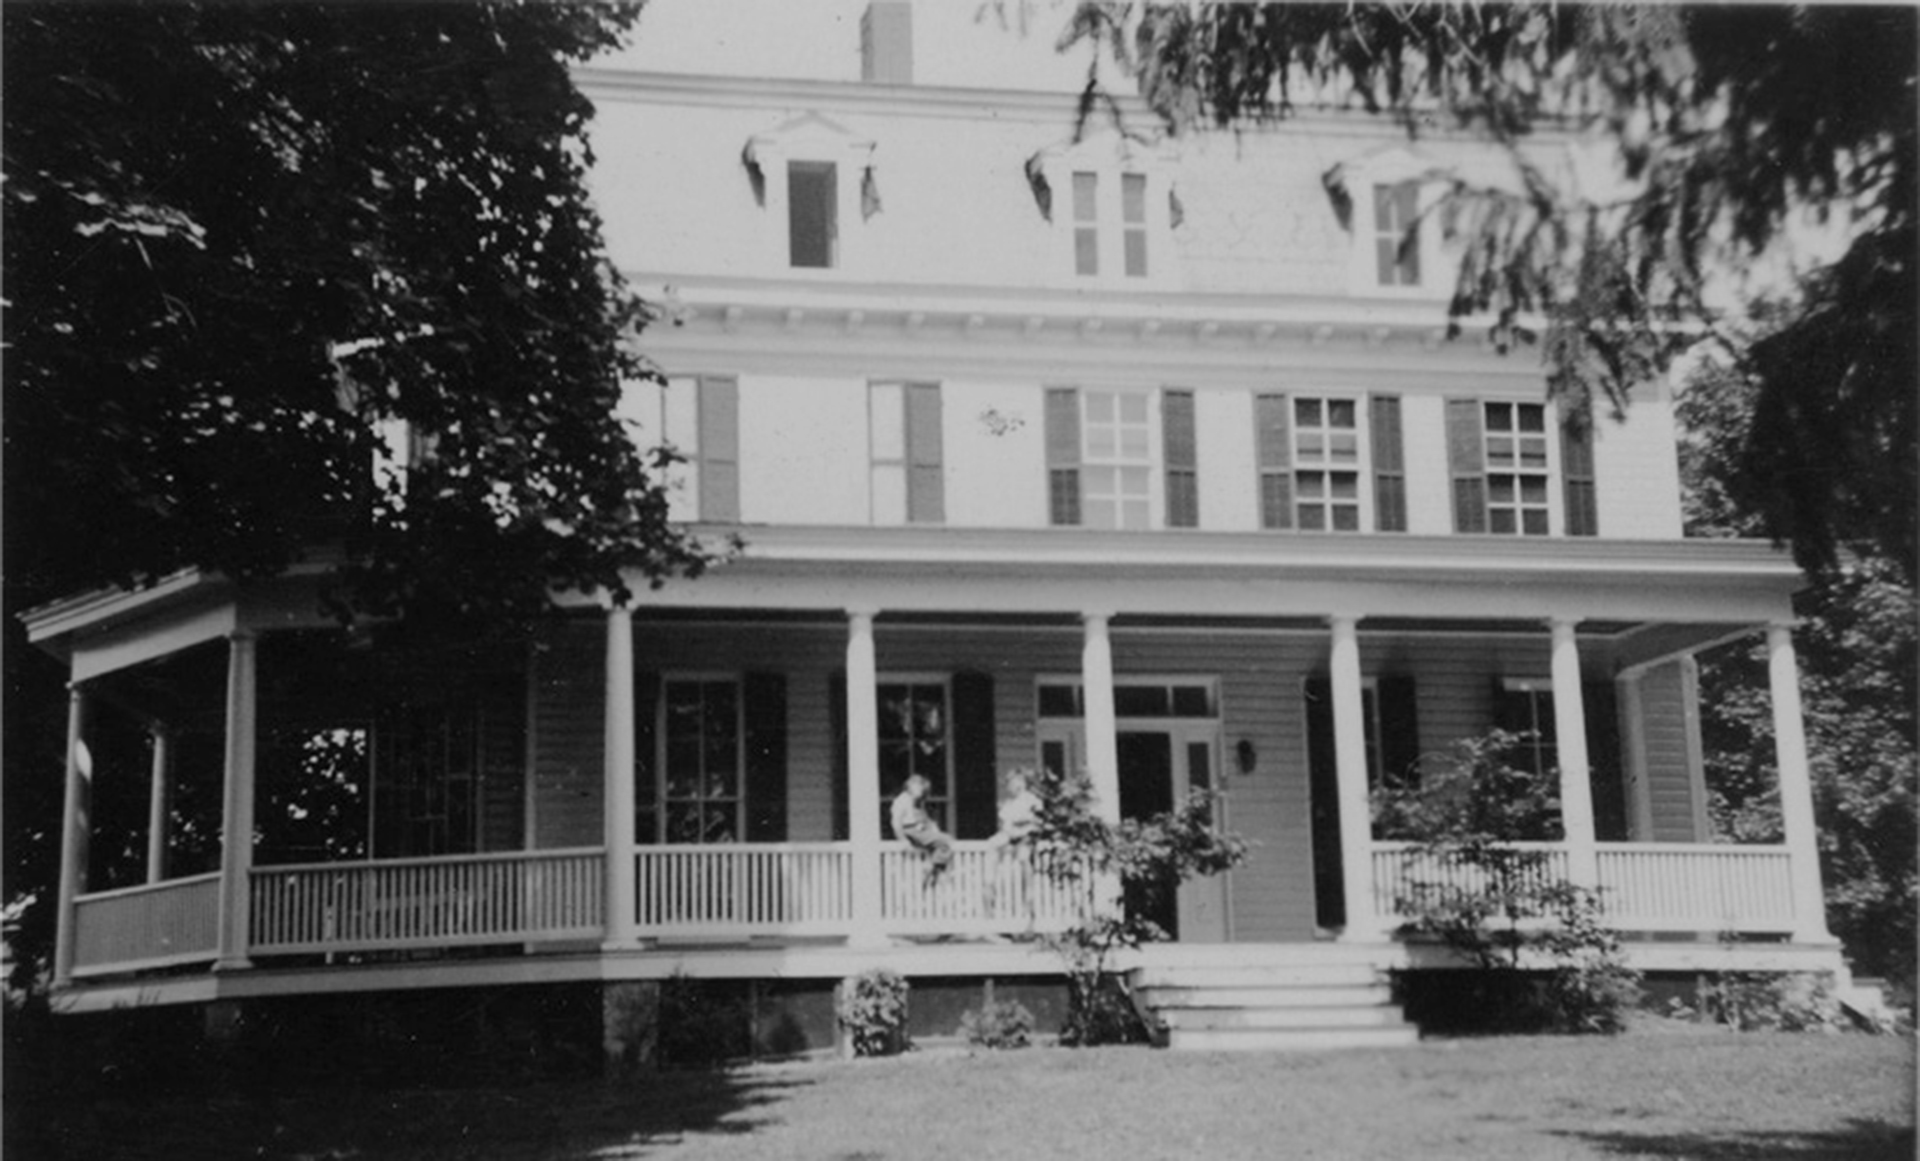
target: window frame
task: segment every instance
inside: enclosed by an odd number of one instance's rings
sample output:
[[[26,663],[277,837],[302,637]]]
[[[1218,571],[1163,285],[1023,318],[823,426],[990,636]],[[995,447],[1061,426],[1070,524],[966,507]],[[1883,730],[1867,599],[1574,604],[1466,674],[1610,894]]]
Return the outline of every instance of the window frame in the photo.
[[[840,267],[840,166],[834,161],[800,157],[786,159],[788,269],[814,271],[834,269]],[[816,179],[821,179],[818,203],[812,210],[820,219],[821,236],[817,241],[824,258],[823,262],[801,262],[801,243],[802,203],[795,190],[803,184],[798,179],[803,175],[808,179],[805,185],[811,188]]]
[[[654,739],[652,800],[653,836],[634,835],[640,845],[716,846],[746,842],[748,811],[747,761],[745,706],[745,675],[737,671],[684,670],[661,673],[654,708]],[[701,837],[691,840],[675,839],[670,830],[670,805],[674,802],[698,803],[704,816],[710,803],[729,798],[704,792],[691,796],[670,794],[669,700],[672,687],[677,684],[701,686],[727,684],[734,690],[734,771],[733,816],[730,834],[725,838],[706,838],[703,824]],[[706,747],[704,733],[701,740],[702,767],[695,779],[704,787]],[[704,732],[705,714],[701,718]]]
[[[1558,768],[1558,732],[1554,706],[1554,687],[1551,678],[1503,675],[1500,680],[1500,694],[1504,697],[1525,695],[1528,706],[1528,716],[1534,736],[1520,744],[1522,749],[1532,764],[1523,766],[1507,757],[1508,762],[1536,777],[1545,777],[1547,772]],[[1542,730],[1542,709],[1544,705],[1547,728]],[[1497,723],[1500,708],[1496,705],[1494,715]]]
[[[889,686],[920,687],[938,686],[941,690],[942,754],[944,773],[943,779],[929,779],[932,784],[924,804],[930,818],[947,834],[956,834],[956,784],[952,673],[931,671],[888,671],[877,674],[874,688],[876,719],[875,742],[882,788],[882,835],[891,834],[890,809],[892,800],[904,785],[906,775],[900,775],[889,782],[886,770],[885,738],[879,733],[884,727],[881,698],[883,689]],[[908,773],[925,773],[909,761]]]
[[[1292,531],[1316,534],[1350,534],[1374,531],[1375,516],[1372,492],[1372,419],[1367,395],[1336,392],[1301,392],[1286,393],[1290,407],[1289,422],[1292,522]],[[1303,464],[1301,404],[1318,405],[1324,422],[1315,426],[1329,445],[1335,429],[1325,422],[1335,403],[1351,406],[1353,417],[1354,458],[1349,465],[1324,460],[1314,464]],[[1303,497],[1302,476],[1309,474],[1321,476],[1328,488],[1318,502],[1329,520],[1319,528],[1308,528],[1303,518],[1306,501]],[[1334,504],[1331,483],[1334,473],[1349,474],[1354,478],[1352,499],[1338,501],[1343,505],[1350,505],[1355,515],[1352,528],[1335,527],[1331,518]]]
[[[1559,466],[1555,452],[1555,414],[1549,403],[1524,400],[1483,398],[1478,401],[1481,430],[1481,474],[1484,482],[1487,534],[1499,536],[1544,537],[1556,535],[1560,529],[1555,494]],[[1522,442],[1538,438],[1541,458],[1537,468],[1524,468]],[[1514,461],[1508,465],[1495,465],[1494,440],[1512,440]],[[1495,477],[1510,480],[1511,498],[1503,501],[1495,499]],[[1537,430],[1521,427],[1521,409],[1537,411],[1540,425]],[[1540,494],[1538,501],[1524,501],[1524,480],[1538,479]],[[1504,410],[1511,425],[1497,434],[1490,420],[1495,409]],[[1536,531],[1526,528],[1528,513],[1538,513],[1541,525]],[[1508,516],[1514,526],[1504,529],[1496,527],[1500,515]]]

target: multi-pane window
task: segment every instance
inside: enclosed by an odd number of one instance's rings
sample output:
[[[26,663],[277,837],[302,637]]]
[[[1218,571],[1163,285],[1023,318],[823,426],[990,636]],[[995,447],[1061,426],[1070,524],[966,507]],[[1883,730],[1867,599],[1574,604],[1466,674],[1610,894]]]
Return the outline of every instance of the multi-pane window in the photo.
[[[831,162],[794,162],[788,163],[788,196],[790,265],[799,268],[829,268],[836,265],[837,231],[837,167]]]
[[[948,832],[953,832],[950,724],[947,684],[942,680],[881,682],[877,688],[879,774],[884,795],[896,794],[911,774],[927,777],[931,789],[922,804],[935,823]]]
[[[1513,768],[1539,775],[1549,773],[1557,768],[1557,736],[1553,696],[1550,682],[1544,681],[1508,679],[1501,684],[1496,707],[1496,723],[1501,729],[1520,736],[1516,745],[1501,756]]]
[[[668,843],[715,843],[737,841],[742,833],[743,775],[740,683],[732,679],[677,679],[664,682],[661,733],[662,776],[659,781],[661,838]]]
[[[1384,287],[1421,285],[1420,250],[1420,229],[1418,221],[1418,182],[1404,182],[1391,185],[1373,186],[1375,269],[1378,284]]]
[[[876,382],[869,386],[871,518],[874,524],[940,523],[944,518],[941,397],[939,384]]]
[[[1099,274],[1098,175],[1092,172],[1076,171],[1072,177],[1075,258],[1076,274],[1090,276]]]
[[[1083,393],[1084,411],[1082,426],[1084,444],[1081,478],[1082,521],[1087,527],[1143,530],[1151,526],[1152,426],[1149,393],[1089,390]]]
[[[1294,501],[1297,527],[1303,530],[1357,531],[1360,527],[1360,437],[1357,401],[1349,399],[1298,397],[1294,398]]]
[[[1218,715],[1218,696],[1215,683],[1204,680],[1178,680],[1125,679],[1116,682],[1113,689],[1115,714],[1119,718],[1210,718]],[[1036,688],[1036,711],[1039,718],[1084,718],[1084,687],[1077,681],[1053,679],[1039,682]]]
[[[680,458],[664,472],[672,520],[739,521],[738,384],[731,376],[673,376],[664,387],[645,382],[625,385],[620,410],[621,417],[637,429],[634,436],[643,449],[669,445]]]
[[[1488,402],[1483,405],[1487,519],[1488,531],[1505,534],[1546,535],[1549,531],[1549,498],[1548,440],[1544,405],[1535,403]]]

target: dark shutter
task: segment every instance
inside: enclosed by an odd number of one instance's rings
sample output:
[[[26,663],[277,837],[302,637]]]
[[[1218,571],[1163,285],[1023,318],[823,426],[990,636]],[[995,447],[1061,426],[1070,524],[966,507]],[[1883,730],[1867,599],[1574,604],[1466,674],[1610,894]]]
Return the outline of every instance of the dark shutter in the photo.
[[[1081,445],[1078,390],[1074,388],[1047,388],[1045,405],[1045,434],[1047,459],[1050,524],[1076,526],[1081,523],[1079,466]]]
[[[911,383],[904,386],[906,420],[907,486],[907,520],[916,523],[943,523],[944,517],[943,434],[941,406],[941,389],[938,383]]]
[[[746,754],[746,839],[750,842],[782,842],[787,838],[787,703],[785,674],[775,673],[747,673],[743,684]]]
[[[832,836],[835,841],[847,841],[850,835],[849,781],[850,777],[848,710],[846,695],[846,672],[842,668],[830,672],[828,695],[833,757],[832,780]]]
[[[1256,446],[1259,477],[1262,527],[1269,529],[1291,529],[1294,525],[1292,490],[1290,418],[1288,412],[1290,404],[1286,396],[1278,394],[1259,394],[1254,399]]]
[[[1382,775],[1388,786],[1409,786],[1417,781],[1416,765],[1420,754],[1420,744],[1415,680],[1410,674],[1389,674],[1378,677],[1377,688]]]
[[[526,763],[525,722],[527,707],[527,676],[524,668],[510,672],[486,675],[482,685],[477,736],[481,790],[480,850],[520,850],[525,844]]]
[[[659,789],[658,764],[657,718],[661,687],[660,674],[648,671],[636,671],[634,683],[635,759],[634,764],[635,838],[640,845],[658,842],[659,827],[657,819]]]
[[[989,838],[997,828],[996,748],[993,677],[978,670],[956,672],[951,680],[954,769],[955,835],[961,839]]]
[[[1182,389],[1169,389],[1162,392],[1162,420],[1164,463],[1166,487],[1166,526],[1171,527],[1199,527],[1197,484],[1197,446],[1194,391]]]
[[[699,380],[698,454],[699,464],[699,517],[704,521],[735,523],[739,522],[738,412],[738,385],[734,378],[706,376]]]
[[[1481,404],[1476,400],[1451,399],[1446,402],[1446,427],[1449,473],[1451,477],[1454,529],[1458,533],[1483,533],[1488,530]]]
[[[1309,677],[1304,684],[1304,706],[1308,747],[1310,810],[1310,834],[1314,891],[1317,925],[1328,928],[1342,927],[1346,922],[1333,716],[1330,679],[1323,677]]]
[[[1629,837],[1629,812],[1625,785],[1615,687],[1611,681],[1583,682],[1582,691],[1596,837],[1599,841],[1626,841]]]
[[[1407,502],[1400,398],[1396,396],[1375,395],[1369,400],[1372,465],[1374,478],[1376,529],[1380,531],[1397,532],[1407,531]]]
[[[1598,536],[1597,502],[1592,430],[1590,421],[1562,423],[1561,465],[1563,480],[1565,508],[1565,531],[1568,536]]]

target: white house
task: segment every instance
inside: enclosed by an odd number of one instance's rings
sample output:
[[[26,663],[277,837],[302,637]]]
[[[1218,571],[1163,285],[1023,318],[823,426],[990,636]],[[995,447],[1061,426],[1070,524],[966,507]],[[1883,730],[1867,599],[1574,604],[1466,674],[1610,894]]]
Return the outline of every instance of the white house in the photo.
[[[1242,134],[1168,140],[1141,107],[1077,131],[1073,94],[966,85],[940,56],[929,9],[882,2],[837,25],[847,44],[825,78],[586,68],[579,81],[596,104],[597,191],[615,261],[673,315],[643,336],[671,386],[634,385],[625,405],[641,439],[683,451],[674,504],[707,537],[744,539],[737,560],[619,607],[575,594],[564,620],[518,650],[384,664],[376,640],[344,639],[318,610],[312,575],[247,589],[189,574],[144,591],[84,595],[29,614],[31,639],[70,661],[74,693],[57,987],[75,1010],[311,993],[704,976],[830,980],[868,965],[943,977],[1049,975],[1058,962],[1012,937],[1060,919],[1064,902],[990,850],[998,773],[1020,764],[1086,769],[1110,815],[1152,812],[1193,786],[1224,789],[1228,824],[1255,844],[1244,867],[1182,889],[1171,944],[1141,961],[1162,985],[1232,966],[1315,963],[1370,973],[1407,960],[1390,910],[1410,857],[1368,829],[1368,780],[1499,722],[1537,728],[1566,803],[1556,866],[1597,888],[1643,967],[1839,967],[1824,923],[1790,624],[1796,568],[1766,543],[1683,540],[1671,399],[1659,383],[1583,437],[1563,425],[1534,356],[1443,337],[1452,245],[1430,208],[1445,177],[1498,165],[1479,142],[1328,111]],[[1693,655],[1746,633],[1768,640],[1786,839],[1774,847],[1714,843],[1706,825]],[[152,779],[147,882],[87,883],[91,715],[131,711],[153,723]],[[954,875],[929,891],[882,810],[909,771],[932,778],[932,811],[962,841]],[[168,840],[169,801],[188,785],[221,802],[225,856],[186,874]],[[938,61],[939,84],[915,78],[915,56]]]

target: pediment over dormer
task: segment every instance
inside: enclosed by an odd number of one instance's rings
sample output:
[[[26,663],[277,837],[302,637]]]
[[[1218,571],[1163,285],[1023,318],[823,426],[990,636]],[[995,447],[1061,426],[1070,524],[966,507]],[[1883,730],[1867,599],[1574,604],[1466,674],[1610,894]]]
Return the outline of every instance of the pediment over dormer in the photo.
[[[839,159],[851,155],[863,158],[870,157],[877,145],[873,139],[855,133],[836,121],[817,112],[809,111],[785,120],[771,129],[755,134],[746,143],[744,157],[749,165],[759,165],[764,157]]]

